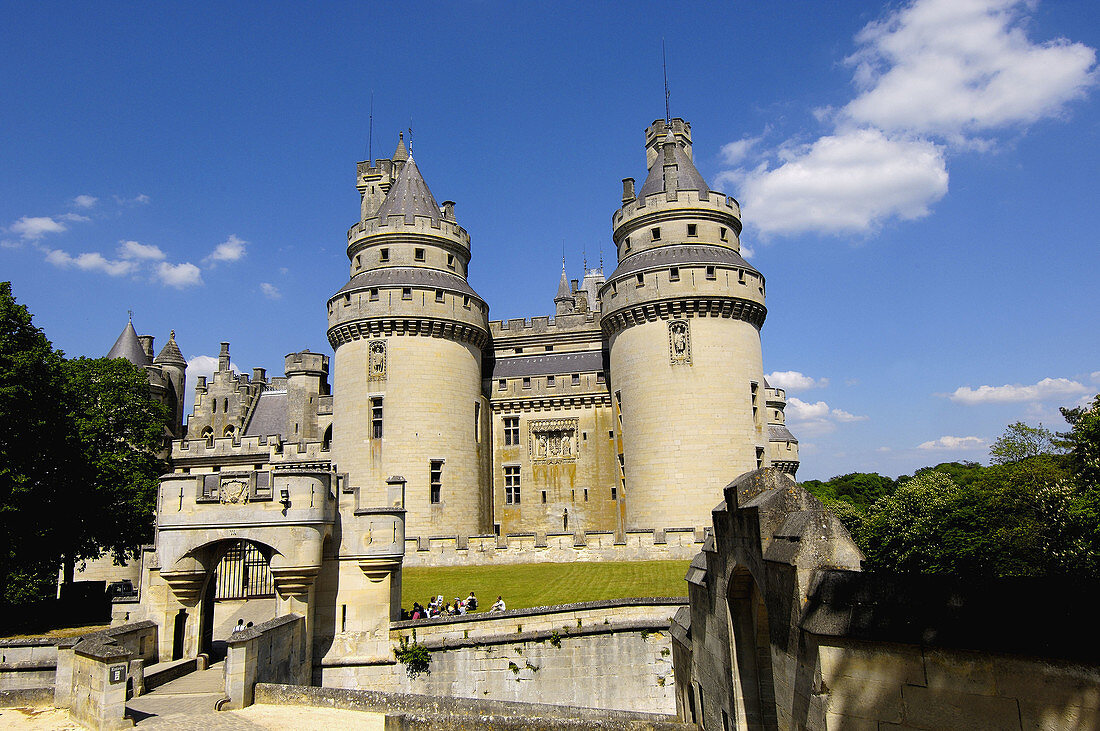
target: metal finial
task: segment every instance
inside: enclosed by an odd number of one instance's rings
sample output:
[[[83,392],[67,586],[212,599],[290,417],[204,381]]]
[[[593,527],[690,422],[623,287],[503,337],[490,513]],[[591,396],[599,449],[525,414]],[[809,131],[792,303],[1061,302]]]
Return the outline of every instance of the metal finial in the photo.
[[[133,310],[132,309],[128,309],[128,318],[131,323],[132,323]]]
[[[368,152],[367,161],[369,165],[373,160],[372,144],[373,122],[373,108],[374,90],[371,91],[368,135]]]
[[[408,147],[409,155],[412,156],[413,154],[413,133],[411,125],[412,120],[410,116],[410,123],[408,129],[409,136]]]
[[[663,61],[664,87],[666,114],[666,129],[671,126],[671,121],[669,99],[670,94],[667,73],[667,55],[665,47],[665,41],[662,37],[662,55]]]

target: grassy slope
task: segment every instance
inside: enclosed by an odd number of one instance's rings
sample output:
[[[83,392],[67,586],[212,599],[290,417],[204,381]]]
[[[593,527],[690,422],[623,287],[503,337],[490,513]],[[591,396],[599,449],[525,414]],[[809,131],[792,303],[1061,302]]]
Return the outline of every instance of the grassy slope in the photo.
[[[638,562],[591,563],[587,562],[462,567],[406,568],[402,574],[402,605],[409,609],[415,600],[426,606],[431,595],[442,594],[447,602],[457,597],[465,598],[472,589],[479,599],[479,610],[487,610],[498,595],[502,595],[509,609],[514,609],[586,601],[635,597],[675,597],[687,595],[687,586],[684,580],[688,565],[687,561],[650,561]]]

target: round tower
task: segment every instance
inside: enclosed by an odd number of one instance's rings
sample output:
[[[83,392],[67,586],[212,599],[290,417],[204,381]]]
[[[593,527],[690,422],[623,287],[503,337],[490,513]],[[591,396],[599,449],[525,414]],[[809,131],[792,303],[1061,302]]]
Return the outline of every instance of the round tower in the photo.
[[[169,402],[171,425],[174,438],[182,438],[184,433],[183,424],[187,363],[182,354],[175,339],[175,331],[172,330],[168,341],[154,361],[155,365],[160,367],[171,385],[171,397]]]
[[[453,202],[437,205],[414,160],[400,143],[393,160],[358,167],[363,219],[349,230],[347,251],[352,279],[328,301],[329,340],[335,352],[332,450],[340,471],[348,473],[349,485],[361,489],[360,504],[385,504],[387,479],[395,475],[406,478],[404,505],[410,530],[417,534],[479,535],[490,527],[491,500],[485,491],[484,460],[489,451],[487,424],[488,405],[482,394],[482,350],[488,339],[488,306],[466,281],[471,246],[467,232],[455,222]],[[382,167],[395,178],[379,205],[376,184]]]
[[[740,208],[733,198],[711,190],[692,162],[690,125],[681,119],[655,121],[646,131],[648,176],[636,194],[633,179],[623,180],[623,206],[613,215],[613,236],[619,264],[600,289],[601,325],[610,347],[611,392],[620,420],[627,528],[709,526],[711,510],[722,500],[722,488],[743,472],[769,464],[760,330],[765,318],[764,277],[739,255]]]

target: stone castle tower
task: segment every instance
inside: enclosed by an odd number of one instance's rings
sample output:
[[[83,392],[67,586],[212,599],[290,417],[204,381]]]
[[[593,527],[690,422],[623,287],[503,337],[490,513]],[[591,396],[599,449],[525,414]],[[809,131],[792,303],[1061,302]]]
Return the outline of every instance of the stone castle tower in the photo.
[[[154,336],[149,335],[139,336],[130,320],[106,356],[110,358],[123,358],[145,369],[152,396],[165,405],[168,411],[168,428],[173,438],[178,439],[184,436],[183,416],[184,412],[186,369],[187,364],[180,351],[175,339],[175,330],[171,331],[168,342],[154,359]]]
[[[482,352],[488,341],[488,306],[466,281],[471,254],[469,234],[456,222],[453,202],[437,203],[402,139],[391,160],[359,163],[357,184],[361,197],[361,219],[348,233],[349,282],[328,300],[328,338],[334,350],[334,380],[339,385],[333,398],[333,453],[351,488],[360,488],[374,503],[383,504],[387,477],[402,476],[407,482],[404,504],[408,521],[423,527],[426,533],[450,532],[465,535],[483,533],[490,525],[490,498],[487,486],[489,459],[488,403],[482,394]]]
[[[613,237],[619,264],[600,291],[603,332],[609,343],[612,398],[622,433],[622,460],[627,488],[627,527],[639,528],[657,525],[697,525],[731,477],[770,463],[760,332],[765,316],[763,276],[740,256],[741,209],[733,198],[712,190],[693,164],[691,126],[680,119],[655,121],[644,133],[649,175],[636,193],[633,178],[623,180],[622,207],[613,215]]]

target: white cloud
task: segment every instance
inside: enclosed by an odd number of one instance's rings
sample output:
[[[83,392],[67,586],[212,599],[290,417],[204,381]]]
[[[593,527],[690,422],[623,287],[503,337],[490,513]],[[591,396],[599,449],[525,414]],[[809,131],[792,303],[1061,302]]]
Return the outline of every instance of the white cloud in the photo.
[[[830,234],[870,232],[892,218],[911,220],[928,215],[930,206],[947,194],[948,175],[942,149],[929,141],[887,136],[879,130],[863,129],[822,137],[810,145],[781,152],[782,163],[774,169],[765,164],[746,174],[742,183],[741,197],[747,218],[765,234],[793,234],[812,231]]]
[[[1027,13],[1035,3],[1024,0],[917,0],[864,27],[856,38],[858,50],[846,60],[855,68],[855,82],[861,93],[840,111],[841,120],[888,130],[958,138],[1009,126],[1024,125],[1061,113],[1068,102],[1081,97],[1097,82],[1095,49],[1061,38],[1036,44],[1029,40],[1024,29]]]
[[[174,265],[162,261],[156,268],[156,276],[165,284],[180,289],[203,284],[200,268],[188,262]]]
[[[97,197],[89,195],[78,195],[72,200],[72,204],[77,208],[88,209],[94,207],[98,201]]]
[[[750,247],[742,242],[740,245],[740,254],[743,258],[747,260],[753,258],[755,255],[755,250]]]
[[[792,426],[799,432],[814,436],[830,433],[835,431],[837,423],[848,423],[865,420],[869,417],[854,415],[844,410],[831,408],[823,401],[809,403],[795,397],[790,397],[787,402],[785,413]]]
[[[50,217],[31,217],[25,216],[9,226],[9,231],[20,236],[23,240],[32,241],[37,241],[47,234],[64,232],[68,229],[64,224]]]
[[[276,286],[266,282],[262,282],[260,285],[261,290],[266,297],[270,299],[278,299],[282,297],[281,293]]]
[[[142,244],[136,241],[130,241],[122,240],[118,249],[118,255],[125,259],[150,260],[160,261],[166,258],[164,252],[154,245],[148,245]]]
[[[1094,383],[1100,383],[1100,371],[1095,371],[1090,374],[1090,380]]]
[[[219,361],[218,357],[201,355],[188,359],[186,369],[186,380],[188,384],[196,384],[198,376],[205,376],[209,381],[218,369]],[[236,373],[240,373],[239,369],[234,363],[230,362],[230,370]]]
[[[22,247],[22,243],[18,241],[8,240],[0,240],[0,248],[13,249]]]
[[[89,217],[74,213],[66,213],[59,216],[58,218],[65,221],[70,222],[87,222],[91,220]]]
[[[987,441],[979,437],[973,436],[959,437],[955,436],[943,436],[935,440],[923,442],[917,448],[922,450],[953,451],[966,451],[983,450],[987,448],[989,444]]]
[[[247,241],[242,240],[234,234],[231,234],[228,239],[215,247],[215,248],[203,261],[212,265],[222,262],[234,262],[239,260],[245,256]]]
[[[149,203],[151,199],[147,194],[139,194],[132,198],[127,198],[117,195],[113,196],[117,204],[124,205],[141,205]]]
[[[952,401],[966,405],[1036,401],[1044,401],[1079,396],[1086,393],[1091,389],[1076,381],[1064,378],[1051,378],[1047,377],[1032,385],[1023,385],[1019,384],[998,386],[983,385],[975,389],[968,387],[960,387],[948,396]]]
[[[745,137],[740,140],[728,143],[721,148],[721,154],[724,162],[729,165],[740,165],[745,159],[749,157],[750,153],[759,146],[764,136],[758,136],[756,137]]]
[[[785,371],[781,372],[773,372],[765,376],[769,385],[787,390],[805,390],[815,388],[824,387],[829,384],[829,379],[825,378],[815,379],[800,372],[794,371]]]
[[[62,250],[47,250],[46,261],[61,268],[76,268],[86,271],[98,271],[116,277],[133,273],[137,268],[137,264],[131,261],[106,259],[102,254],[95,252],[84,253],[74,256]]]

